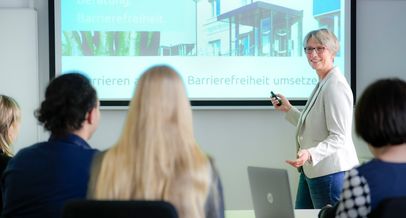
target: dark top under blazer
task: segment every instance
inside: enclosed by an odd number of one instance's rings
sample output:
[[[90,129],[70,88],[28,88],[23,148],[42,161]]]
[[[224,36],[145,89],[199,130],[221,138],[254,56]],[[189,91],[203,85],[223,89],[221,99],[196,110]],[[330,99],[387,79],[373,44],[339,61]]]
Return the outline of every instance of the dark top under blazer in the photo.
[[[1,185],[3,194],[4,206],[2,215],[5,217],[19,217],[32,218],[37,217],[58,218],[62,216],[62,209],[66,199],[83,198],[86,196],[91,161],[96,150],[91,148],[86,141],[76,135],[70,134],[64,137],[59,137],[51,136],[48,141],[35,144],[19,151],[9,163],[4,173]]]

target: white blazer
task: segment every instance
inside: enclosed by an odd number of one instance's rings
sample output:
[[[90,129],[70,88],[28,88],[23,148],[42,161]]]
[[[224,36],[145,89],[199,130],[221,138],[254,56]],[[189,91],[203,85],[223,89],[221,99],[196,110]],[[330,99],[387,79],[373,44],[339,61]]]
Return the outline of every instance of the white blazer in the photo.
[[[351,89],[346,80],[337,67],[335,67],[327,74],[325,78],[317,84],[302,113],[297,108],[293,107],[286,113],[286,119],[297,127],[296,139],[297,149],[306,149],[310,152],[312,161],[306,163],[303,167],[304,172],[307,177],[312,178],[323,176],[338,172],[349,170],[359,163],[354,145],[352,139],[353,101],[353,97]]]

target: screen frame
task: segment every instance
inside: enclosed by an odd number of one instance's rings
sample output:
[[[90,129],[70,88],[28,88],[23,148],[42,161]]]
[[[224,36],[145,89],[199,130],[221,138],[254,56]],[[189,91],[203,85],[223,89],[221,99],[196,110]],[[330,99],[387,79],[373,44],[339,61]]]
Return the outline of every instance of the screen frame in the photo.
[[[356,1],[348,0],[344,0],[346,3],[345,7],[351,7],[349,9],[345,8],[345,11],[349,11],[349,15],[345,18],[346,30],[346,42],[349,45],[343,45],[344,49],[348,48],[349,53],[346,53],[346,63],[349,63],[350,75],[350,86],[353,93],[354,105],[356,101]],[[192,107],[197,108],[239,108],[247,109],[258,108],[271,108],[273,107],[269,100],[190,100]],[[49,79],[51,80],[56,77],[57,67],[56,61],[55,34],[55,0],[48,0],[49,35]],[[117,108],[128,107],[130,100],[101,100],[100,105],[104,108]],[[289,102],[295,106],[304,106],[308,100],[297,100],[293,99]]]

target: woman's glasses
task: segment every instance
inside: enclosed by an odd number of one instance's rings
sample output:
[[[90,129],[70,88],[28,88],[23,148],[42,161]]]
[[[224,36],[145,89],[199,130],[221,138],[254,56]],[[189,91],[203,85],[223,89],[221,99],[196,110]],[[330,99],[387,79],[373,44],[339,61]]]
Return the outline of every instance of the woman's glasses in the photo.
[[[314,50],[315,51],[316,51],[317,54],[319,54],[323,53],[326,48],[327,47],[314,47],[316,48],[312,47],[305,47],[304,50],[305,53],[308,54],[312,54]]]

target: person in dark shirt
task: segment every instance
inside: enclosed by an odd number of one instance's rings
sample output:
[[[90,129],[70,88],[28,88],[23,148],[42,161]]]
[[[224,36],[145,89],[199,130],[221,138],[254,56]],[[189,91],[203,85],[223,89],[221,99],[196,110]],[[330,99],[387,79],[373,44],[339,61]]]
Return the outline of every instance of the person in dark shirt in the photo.
[[[0,95],[0,176],[1,176],[13,154],[12,152],[11,145],[15,140],[18,134],[20,126],[21,114],[20,108],[17,102],[11,97],[4,95]],[[2,200],[0,197],[0,214],[2,210]]]
[[[38,120],[51,134],[49,140],[29,146],[19,151],[9,162],[1,182],[3,197],[3,217],[19,217],[32,218],[37,217],[58,218],[62,216],[62,209],[65,202],[70,199],[85,198],[87,190],[91,161],[96,150],[91,148],[86,141],[90,138],[98,126],[100,114],[97,95],[88,78],[78,73],[68,73],[60,76],[51,81],[46,90],[45,97],[39,108],[35,113]]]
[[[358,103],[355,114],[356,132],[360,136],[367,142],[371,151],[374,156],[372,160],[349,171],[346,175],[344,184],[340,200],[334,207],[328,206],[324,207],[320,212],[319,217],[325,218],[330,217],[367,217],[374,213],[374,209],[385,199],[406,196],[406,187],[404,183],[406,180],[406,81],[399,79],[381,79],[369,86],[362,95]]]

